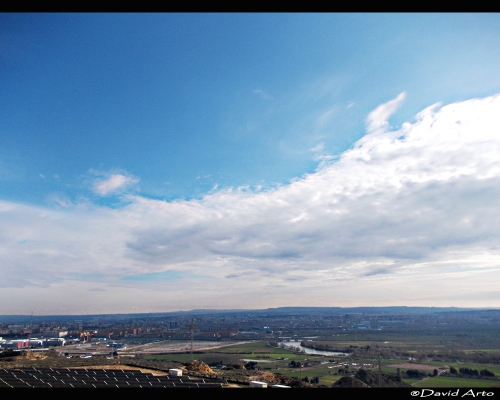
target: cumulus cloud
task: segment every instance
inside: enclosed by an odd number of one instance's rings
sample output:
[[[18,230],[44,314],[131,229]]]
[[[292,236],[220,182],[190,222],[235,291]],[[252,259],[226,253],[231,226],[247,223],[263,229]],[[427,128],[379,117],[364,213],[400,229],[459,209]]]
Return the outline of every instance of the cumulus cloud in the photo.
[[[94,182],[93,188],[94,192],[102,196],[106,196],[110,194],[115,193],[124,189],[128,187],[132,184],[138,182],[136,178],[118,173],[113,173],[108,177],[104,179],[100,179]]]
[[[200,200],[159,201],[137,195],[129,196],[127,204],[118,209],[76,204],[58,211],[0,202],[2,273],[4,277],[0,304],[19,293],[29,296],[22,286],[35,288],[32,293],[43,293],[44,287],[86,297],[90,289],[99,295],[92,311],[106,303],[109,309],[132,310],[141,303],[141,310],[164,311],[166,298],[173,308],[228,307],[248,308],[287,305],[431,305],[498,306],[496,294],[500,283],[500,215],[497,210],[500,193],[500,95],[441,106],[434,105],[417,114],[414,120],[395,131],[387,130],[387,119],[405,97],[401,95],[376,109],[368,117],[368,133],[334,162],[321,165],[316,172],[268,190],[254,191],[244,188],[225,189],[210,193]],[[100,195],[107,195],[132,182],[123,174],[113,174],[94,186]],[[156,282],[140,276],[165,277]],[[169,276],[177,276],[175,285],[168,283]],[[137,296],[144,287],[148,294]],[[70,282],[78,282],[76,291]]]

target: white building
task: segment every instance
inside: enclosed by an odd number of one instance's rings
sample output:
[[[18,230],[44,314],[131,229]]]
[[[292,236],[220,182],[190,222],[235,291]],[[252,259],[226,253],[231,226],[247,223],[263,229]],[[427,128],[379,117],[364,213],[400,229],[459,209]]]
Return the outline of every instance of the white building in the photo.
[[[251,388],[267,388],[267,384],[266,382],[254,381],[250,381],[249,383]]]
[[[182,376],[182,370],[180,369],[169,369],[169,376],[175,377],[179,377]]]

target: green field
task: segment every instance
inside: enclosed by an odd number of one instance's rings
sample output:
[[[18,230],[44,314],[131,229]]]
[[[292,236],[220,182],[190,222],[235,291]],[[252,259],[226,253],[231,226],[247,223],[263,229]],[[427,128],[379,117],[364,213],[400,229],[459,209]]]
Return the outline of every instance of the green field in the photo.
[[[310,379],[317,376],[320,384],[329,386],[339,379],[338,370],[341,365],[355,363],[359,365],[371,364],[373,369],[377,369],[378,358],[366,358],[350,356],[346,357],[329,357],[293,352],[285,349],[272,347],[266,342],[261,341],[224,347],[192,354],[183,353],[152,355],[147,356],[146,359],[185,362],[195,359],[211,364],[222,362],[225,365],[244,363],[243,359],[255,360],[259,369],[294,377],[303,378],[307,376]],[[404,381],[416,387],[474,387],[500,387],[500,381],[469,378],[447,377],[443,376],[429,377],[430,370],[421,370],[426,376],[423,380],[404,378]],[[426,360],[419,363],[437,367],[452,366],[458,369],[464,367],[481,370],[486,368],[500,377],[500,365],[496,365],[435,361]],[[427,343],[420,338],[412,343],[407,336],[404,341],[398,335],[393,335],[391,344],[406,347],[405,351],[410,352],[418,351],[426,345],[426,349],[439,347],[443,344]],[[407,363],[408,359],[394,358],[381,359],[382,372],[397,374],[397,369],[387,365]],[[328,344],[347,347],[352,346],[354,342],[348,341],[343,336],[342,340],[328,342]],[[312,366],[300,368],[292,368],[287,365],[292,361],[306,363],[312,363]],[[358,340],[356,346],[372,346],[373,342]],[[389,346],[391,341],[385,340],[383,346]],[[337,362],[320,364],[331,359]],[[405,367],[400,371],[405,374]]]
[[[300,368],[293,368],[287,367],[292,360],[303,363],[310,362],[315,363],[328,360],[327,357],[302,354],[296,354],[291,351],[280,348],[271,347],[265,342],[250,343],[209,350],[191,355],[190,353],[181,353],[150,355],[144,358],[151,360],[159,360],[183,362],[184,363],[194,359],[200,360],[210,364],[219,361],[226,365],[238,363],[244,363],[243,359],[255,360],[259,368],[270,372],[279,373],[287,376],[303,378],[306,376],[310,378],[317,376],[320,378],[320,384],[330,385],[341,377],[336,375],[337,368],[328,368],[331,364],[325,364],[315,365],[311,367],[304,367],[301,372]]]
[[[403,381],[409,384],[414,385],[416,383],[421,381],[421,379],[413,378],[406,378],[404,379],[403,380]]]
[[[224,347],[211,350],[209,352],[216,353],[241,353],[264,352],[268,352],[272,353],[275,349],[267,344],[267,342],[259,341],[261,342],[255,342],[242,344],[231,346]]]
[[[331,337],[323,337],[320,343],[342,348],[346,348],[350,346],[364,347],[369,346],[373,347],[377,346],[381,347],[395,347],[410,352],[414,352],[424,350],[429,351],[456,350],[468,352],[494,352],[500,350],[500,343],[497,339],[496,328],[490,328],[479,331],[471,327],[469,329],[462,327],[461,332],[456,332],[453,328],[448,329],[442,328],[438,330],[421,329],[415,333],[415,330],[409,331],[400,330],[391,332],[387,330],[379,331],[353,332],[332,335]]]
[[[423,380],[413,385],[414,387],[423,388],[441,388],[479,388],[500,387],[500,381],[485,380],[465,378],[445,377],[441,376],[437,376]]]

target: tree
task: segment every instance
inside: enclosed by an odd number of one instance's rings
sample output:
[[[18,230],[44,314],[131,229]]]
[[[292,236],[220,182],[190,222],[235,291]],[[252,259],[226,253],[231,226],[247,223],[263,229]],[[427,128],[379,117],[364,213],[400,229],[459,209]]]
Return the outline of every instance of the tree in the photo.
[[[465,368],[460,368],[459,371],[461,374],[470,375],[478,376],[479,375],[479,371],[477,369],[467,368],[463,367]]]
[[[453,374],[457,374],[458,370],[457,372],[457,369],[452,366],[450,368],[450,373]]]
[[[420,373],[415,369],[410,369],[406,371],[407,376],[410,378],[418,378],[420,377]]]
[[[251,362],[249,362],[245,364],[245,368],[248,370],[255,370],[257,365],[257,362],[249,361]]]

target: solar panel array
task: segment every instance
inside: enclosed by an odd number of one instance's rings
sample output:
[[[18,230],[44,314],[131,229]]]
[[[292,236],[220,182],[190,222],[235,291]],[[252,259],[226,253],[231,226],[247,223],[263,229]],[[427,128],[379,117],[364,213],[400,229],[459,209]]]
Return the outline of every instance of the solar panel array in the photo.
[[[88,369],[50,368],[23,368],[19,369],[0,369],[0,388],[72,388],[177,388],[219,388],[227,383],[225,379],[211,378],[204,378],[187,376],[175,377],[154,375],[150,373],[144,373],[138,370],[120,369],[122,370]]]

